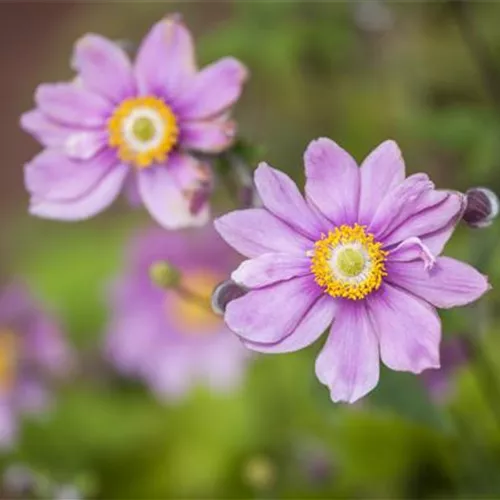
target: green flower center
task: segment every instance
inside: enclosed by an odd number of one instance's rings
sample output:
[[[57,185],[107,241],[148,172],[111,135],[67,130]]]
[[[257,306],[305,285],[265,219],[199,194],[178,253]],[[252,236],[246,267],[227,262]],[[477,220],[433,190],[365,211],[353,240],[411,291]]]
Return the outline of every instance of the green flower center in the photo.
[[[156,134],[156,130],[152,120],[146,117],[137,118],[133,124],[132,129],[134,136],[139,140],[143,142],[147,142],[151,140]]]
[[[361,251],[351,248],[345,248],[339,252],[337,258],[336,265],[339,271],[344,275],[348,277],[356,277],[364,270],[365,266],[365,259]]]

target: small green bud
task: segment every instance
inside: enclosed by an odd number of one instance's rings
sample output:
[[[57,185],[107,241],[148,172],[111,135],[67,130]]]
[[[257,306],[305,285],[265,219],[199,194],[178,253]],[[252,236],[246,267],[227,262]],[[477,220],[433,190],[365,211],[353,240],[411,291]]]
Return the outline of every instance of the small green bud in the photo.
[[[149,275],[152,282],[157,286],[163,289],[173,288],[179,284],[181,276],[179,271],[171,265],[166,261],[156,261],[150,266],[149,271]]]

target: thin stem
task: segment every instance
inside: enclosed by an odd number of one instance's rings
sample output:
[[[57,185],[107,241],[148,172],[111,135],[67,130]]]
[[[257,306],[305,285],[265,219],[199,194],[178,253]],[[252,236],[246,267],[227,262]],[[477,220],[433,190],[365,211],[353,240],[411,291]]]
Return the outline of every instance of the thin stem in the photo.
[[[204,297],[188,289],[182,285],[179,284],[172,288],[172,289],[185,299],[196,304],[208,312],[213,313],[212,309],[209,302],[206,297]]]

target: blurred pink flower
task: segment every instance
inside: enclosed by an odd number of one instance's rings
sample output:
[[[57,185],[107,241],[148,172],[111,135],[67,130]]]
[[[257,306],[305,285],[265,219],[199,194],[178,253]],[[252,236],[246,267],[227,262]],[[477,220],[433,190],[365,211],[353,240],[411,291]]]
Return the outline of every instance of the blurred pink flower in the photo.
[[[312,141],[305,154],[306,186],[305,200],[292,180],[283,173],[263,164],[255,171],[255,180],[264,208],[235,211],[216,220],[216,228],[229,244],[249,258],[232,275],[232,279],[251,291],[227,304],[225,322],[251,350],[278,353],[299,350],[314,342],[333,323],[329,337],[316,362],[316,373],[321,382],[329,387],[333,401],[354,402],[377,386],[379,375],[379,356],[389,368],[417,373],[432,367],[439,367],[439,347],[441,336],[441,324],[435,308],[449,308],[470,303],[487,291],[489,286],[486,278],[469,265],[440,255],[463,211],[465,196],[457,192],[437,190],[426,174],[419,173],[405,179],[405,166],[399,149],[393,141],[385,141],[366,158],[360,168],[349,154],[328,138]]]
[[[439,369],[433,369],[425,370],[421,375],[424,385],[430,396],[434,401],[439,403],[444,402],[451,396],[454,389],[454,379],[457,371],[468,363],[471,358],[471,351],[470,346],[466,339],[462,337],[455,336],[455,337],[444,340],[441,345],[441,365]]]
[[[36,413],[43,411],[50,401],[49,390],[49,381],[51,377],[64,375],[71,367],[72,357],[68,348],[54,319],[33,299],[24,285],[14,284],[0,292],[0,446],[7,446],[12,444],[16,436],[19,417],[25,412]]]
[[[158,396],[165,399],[173,399],[182,396],[196,384],[204,384],[213,389],[223,391],[232,389],[240,383],[248,357],[248,352],[227,328],[222,319],[211,311],[211,294],[216,285],[223,280],[238,261],[237,256],[224,243],[213,229],[209,227],[195,231],[169,233],[159,230],[151,230],[138,236],[132,241],[124,273],[112,286],[111,307],[112,317],[106,347],[106,356],[123,373],[143,379]],[[166,261],[180,272],[183,293],[174,288],[162,289],[154,284],[149,277],[149,270],[152,264],[159,261]]]
[[[73,82],[40,85],[35,94],[36,108],[21,117],[21,126],[35,137],[47,148],[25,166],[25,184],[31,195],[30,213],[42,217],[64,220],[86,219],[109,207],[123,188],[134,205],[140,201],[160,224],[169,229],[207,223],[209,215],[207,190],[212,186],[212,175],[208,164],[192,156],[189,152],[218,153],[229,147],[235,135],[235,123],[230,119],[229,111],[240,95],[248,70],[237,60],[228,56],[197,72],[192,37],[177,16],[171,16],[157,23],[141,43],[133,66],[121,45],[93,33],[86,35],[76,43],[72,61],[77,77]]]

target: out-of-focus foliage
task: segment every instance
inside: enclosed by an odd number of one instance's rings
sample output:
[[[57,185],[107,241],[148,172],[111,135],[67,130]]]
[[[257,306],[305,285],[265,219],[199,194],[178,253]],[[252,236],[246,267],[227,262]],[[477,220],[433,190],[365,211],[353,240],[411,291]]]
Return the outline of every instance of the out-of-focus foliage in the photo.
[[[221,397],[200,389],[186,400],[170,405],[157,401],[141,384],[121,378],[100,359],[106,321],[106,284],[122,266],[124,246],[129,236],[148,219],[123,207],[89,222],[70,225],[30,219],[25,215],[24,198],[13,202],[15,216],[2,225],[2,253],[6,258],[2,276],[20,274],[60,315],[80,360],[75,374],[59,386],[51,412],[25,421],[18,447],[1,457],[2,470],[14,463],[24,463],[55,483],[76,484],[91,498],[262,498],[403,497],[414,498],[498,496],[500,492],[500,334],[499,327],[500,225],[477,232],[461,225],[448,247],[447,254],[465,259],[489,276],[494,288],[477,306],[442,313],[444,335],[468,335],[477,347],[472,363],[458,372],[456,392],[440,405],[432,403],[418,377],[383,370],[380,384],[373,394],[354,406],[334,405],[314,375],[314,360],[319,344],[297,354],[255,357],[241,390]],[[231,53],[245,62],[252,76],[236,112],[241,136],[258,148],[249,151],[253,161],[265,160],[302,182],[302,153],[310,140],[319,136],[330,136],[360,159],[385,138],[394,138],[403,150],[409,172],[427,171],[438,186],[464,190],[473,185],[485,185],[500,193],[500,110],[483,79],[481,65],[458,26],[456,12],[445,2],[376,3],[380,8],[367,13],[358,2],[203,2],[176,4],[150,3],[81,3],[66,14],[48,38],[31,42],[45,45],[43,64],[26,71],[19,95],[3,96],[19,103],[19,113],[29,106],[30,92],[43,79],[68,78],[67,61],[73,39],[88,31],[136,41],[166,10],[180,10],[196,36],[202,64]],[[500,5],[470,3],[468,11],[469,26],[481,40],[496,68],[498,91],[500,95]],[[227,209],[233,202],[220,182],[215,210]],[[30,9],[29,5],[0,4],[0,17],[11,8]],[[18,164],[2,164],[3,171],[20,169]],[[10,138],[0,138],[3,151],[10,146]]]

